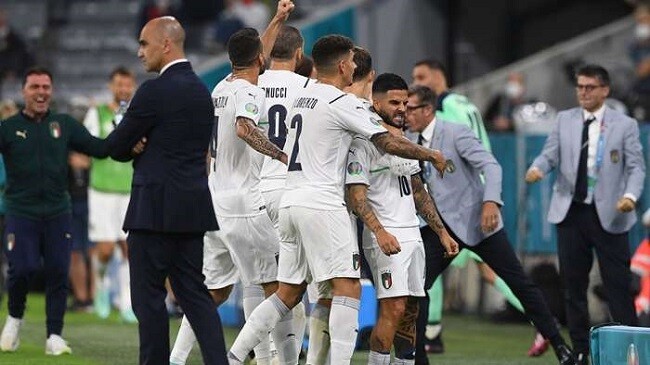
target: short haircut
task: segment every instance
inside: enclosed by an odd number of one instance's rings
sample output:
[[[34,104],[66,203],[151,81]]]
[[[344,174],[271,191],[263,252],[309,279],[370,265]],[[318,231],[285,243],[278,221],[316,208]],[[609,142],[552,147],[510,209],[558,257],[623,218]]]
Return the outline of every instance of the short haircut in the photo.
[[[410,87],[408,92],[408,96],[416,95],[422,104],[431,105],[435,110],[437,96],[431,89],[425,86],[418,85]]]
[[[350,51],[353,50],[354,46],[353,42],[347,37],[340,35],[328,35],[318,39],[314,45],[312,51],[312,56],[317,70],[320,72],[333,69],[342,58],[349,54]]]
[[[303,47],[304,40],[298,29],[294,27],[286,25],[283,25],[280,30],[271,52],[271,59],[289,60],[293,57],[297,49]]]
[[[372,69],[372,58],[369,52],[365,49],[356,45],[353,49],[354,57],[353,55],[353,60],[356,66],[355,70],[353,74],[353,82],[357,82],[363,79],[371,73]]]
[[[295,73],[296,73],[303,76],[308,78],[311,77],[312,72],[314,65],[313,60],[308,56],[303,54],[302,60],[301,60],[300,64],[296,66]]]
[[[409,90],[408,86],[406,82],[403,78],[398,75],[391,73],[385,73],[378,75],[374,81],[372,89],[373,94],[381,93],[385,93],[391,90]]]
[[[113,80],[115,76],[120,76],[129,77],[135,79],[135,73],[126,67],[124,66],[118,66],[111,72],[109,76],[109,80]]]
[[[608,71],[603,67],[599,65],[592,64],[588,64],[579,68],[575,75],[577,83],[577,76],[583,76],[595,78],[599,79],[600,83],[604,86],[610,86],[610,79]]]
[[[53,84],[53,78],[51,73],[47,68],[40,66],[36,66],[29,68],[24,74],[22,86],[24,87],[25,86],[27,82],[27,78],[32,75],[47,75],[50,79],[50,80]]]
[[[243,28],[232,35],[228,41],[227,46],[228,55],[234,69],[235,68],[242,68],[251,66],[255,62],[262,51],[262,44],[257,30],[250,28]]]
[[[437,60],[433,59],[424,59],[415,63],[415,67],[420,66],[426,66],[431,69],[440,71],[443,75],[446,81],[448,78],[447,70],[443,63]]]

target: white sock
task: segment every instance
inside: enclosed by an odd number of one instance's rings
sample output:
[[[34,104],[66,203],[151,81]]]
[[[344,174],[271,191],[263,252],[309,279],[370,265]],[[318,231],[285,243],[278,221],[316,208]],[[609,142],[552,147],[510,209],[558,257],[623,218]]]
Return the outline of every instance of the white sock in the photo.
[[[442,329],[442,328],[441,324],[427,324],[425,330],[425,337],[428,339],[435,339],[440,333]]]
[[[170,363],[181,365],[184,365],[196,341],[196,337],[186,316],[183,316],[179,330],[172,350],[170,356]]]
[[[293,312],[290,311],[284,316],[281,319],[276,325],[271,334],[272,334],[277,351],[279,363],[283,365],[294,365],[298,364],[298,356],[297,347],[295,341],[295,332],[294,334],[295,325],[293,318]]]
[[[403,359],[395,358],[391,364],[392,365],[413,365],[415,364],[415,360],[413,359]]]
[[[300,301],[297,306],[292,309],[293,315],[294,330],[295,336],[295,340],[297,348],[297,353],[300,354],[302,347],[303,342],[306,329],[306,324],[307,320],[305,312],[304,302]]]
[[[243,293],[243,307],[245,319],[248,320],[250,315],[258,305],[264,301],[265,297],[264,292],[262,287],[258,285],[252,285],[244,288]],[[266,340],[262,340],[254,349],[257,364],[262,365],[270,365],[271,357],[270,346],[268,336]]]
[[[326,363],[330,347],[329,324],[330,309],[327,307],[316,303],[313,308],[310,315],[309,338],[309,344],[306,365],[323,365]]]
[[[369,351],[368,361],[367,365],[390,365],[390,353],[381,353],[373,351]]]
[[[120,298],[120,309],[123,311],[131,310],[132,306],[131,307],[130,284],[130,279],[129,264],[127,259],[123,259],[119,267],[119,276]]]
[[[285,304],[277,297],[277,294],[273,294],[259,305],[250,315],[244,326],[241,330],[230,350],[231,355],[242,361],[243,361],[251,350],[267,337],[276,325],[289,311]]]
[[[349,365],[353,354],[358,333],[358,317],[360,301],[357,299],[341,296],[333,296],[329,324],[331,348],[330,352],[331,362],[337,365]]]

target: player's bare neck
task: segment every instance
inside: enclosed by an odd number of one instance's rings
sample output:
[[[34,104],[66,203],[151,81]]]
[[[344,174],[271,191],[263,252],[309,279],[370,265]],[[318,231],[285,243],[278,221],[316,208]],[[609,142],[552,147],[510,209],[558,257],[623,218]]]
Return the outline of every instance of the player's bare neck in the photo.
[[[271,64],[269,69],[272,70],[285,71],[289,71],[294,72],[296,68],[296,66],[295,61],[289,61],[274,59],[272,59]]]
[[[342,78],[338,77],[332,77],[325,75],[319,75],[316,80],[320,83],[330,85],[335,87],[341,90],[343,90],[350,85],[345,82]]]
[[[256,68],[239,68],[241,69],[234,68],[231,75],[228,80],[233,81],[237,79],[242,79],[247,81],[254,85],[257,85],[259,76],[259,70]]]

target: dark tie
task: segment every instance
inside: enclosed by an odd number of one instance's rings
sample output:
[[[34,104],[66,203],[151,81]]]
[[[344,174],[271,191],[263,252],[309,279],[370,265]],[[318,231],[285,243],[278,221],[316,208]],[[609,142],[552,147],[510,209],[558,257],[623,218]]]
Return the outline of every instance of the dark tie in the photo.
[[[580,157],[577,176],[574,196],[574,200],[578,202],[584,202],[587,196],[588,186],[587,159],[588,161],[588,133],[590,124],[597,120],[593,115],[583,123],[581,143]]]

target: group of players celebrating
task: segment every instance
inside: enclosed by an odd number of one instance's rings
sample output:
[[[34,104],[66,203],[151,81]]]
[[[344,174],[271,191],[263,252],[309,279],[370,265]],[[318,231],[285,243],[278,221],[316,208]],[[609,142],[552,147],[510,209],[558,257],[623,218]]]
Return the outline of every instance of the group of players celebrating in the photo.
[[[244,286],[243,305],[246,322],[228,353],[229,364],[241,364],[253,349],[258,364],[297,364],[307,321],[302,299],[307,289],[314,304],[310,317],[307,364],[350,364],[357,340],[360,299],[360,256],[355,221],[358,217],[364,224],[362,248],[371,270],[380,305],[379,317],[371,335],[368,364],[415,364],[418,297],[424,296],[425,250],[419,228],[418,214],[440,238],[442,256],[448,260],[465,247],[441,220],[428,184],[454,170],[440,151],[411,142],[404,135],[407,110],[422,107],[411,103],[408,85],[400,76],[389,73],[374,75],[370,54],[342,35],[328,35],[317,40],[312,51],[315,79],[294,72],[303,62],[303,39],[298,29],[284,24],[294,6],[290,0],[280,0],[277,13],[262,36],[248,27],[231,36],[227,48],[233,72],[215,86],[212,94],[215,110],[215,123],[209,151],[209,183],[220,230],[205,234],[204,269],[206,284],[217,304],[224,303],[238,279]],[[184,318],[170,357],[170,364],[184,364],[195,341],[189,321]],[[557,332],[550,339],[561,364],[574,364],[575,358]],[[499,226],[497,220],[479,223],[494,231]]]

